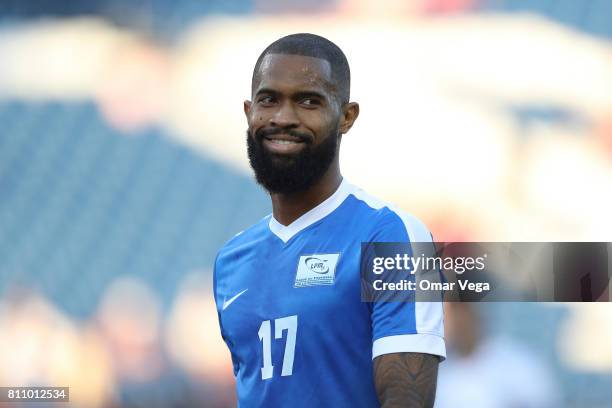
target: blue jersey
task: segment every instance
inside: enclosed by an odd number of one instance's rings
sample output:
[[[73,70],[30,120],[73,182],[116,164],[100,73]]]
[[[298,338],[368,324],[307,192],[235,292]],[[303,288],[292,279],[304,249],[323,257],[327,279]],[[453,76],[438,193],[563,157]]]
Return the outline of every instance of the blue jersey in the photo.
[[[362,242],[430,242],[432,236],[419,220],[379,201],[344,180],[335,193],[326,200],[287,226],[280,224],[271,215],[233,238],[220,251],[215,262],[214,291],[222,336],[230,350],[237,384],[238,405],[242,407],[378,407],[379,403],[375,392],[372,360],[379,355],[398,352],[417,352],[445,356],[442,303],[432,302],[361,302],[360,255]]]

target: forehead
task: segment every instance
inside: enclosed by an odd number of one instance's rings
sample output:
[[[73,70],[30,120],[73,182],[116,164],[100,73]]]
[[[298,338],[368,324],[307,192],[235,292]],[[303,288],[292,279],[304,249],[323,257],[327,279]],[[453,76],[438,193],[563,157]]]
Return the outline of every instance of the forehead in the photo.
[[[272,54],[268,54],[263,59],[256,77],[256,81],[253,85],[255,94],[260,89],[266,88],[279,89],[277,88],[322,89],[331,92],[335,90],[332,77],[331,64],[326,60],[313,57],[298,55]]]

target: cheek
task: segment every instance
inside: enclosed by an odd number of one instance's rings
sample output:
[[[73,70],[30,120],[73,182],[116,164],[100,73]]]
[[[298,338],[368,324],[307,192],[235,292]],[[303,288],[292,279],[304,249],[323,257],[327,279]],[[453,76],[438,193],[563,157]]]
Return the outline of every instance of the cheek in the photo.
[[[310,112],[304,112],[300,118],[302,123],[306,126],[314,131],[319,134],[326,134],[331,130],[338,125],[338,120],[329,112],[312,111]]]
[[[339,129],[339,125],[340,123],[339,118],[330,115],[326,117],[321,121],[321,125],[319,131],[323,134],[327,136],[329,134],[338,130]]]
[[[252,127],[257,127],[262,125],[266,123],[268,119],[268,114],[265,112],[260,111],[262,110],[256,110],[251,113],[251,114],[249,118],[249,125]]]

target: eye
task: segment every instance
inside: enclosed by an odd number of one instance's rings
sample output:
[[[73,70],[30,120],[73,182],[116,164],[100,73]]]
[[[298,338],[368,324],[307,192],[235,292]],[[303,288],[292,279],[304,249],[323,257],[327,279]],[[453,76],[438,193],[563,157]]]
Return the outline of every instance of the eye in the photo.
[[[274,98],[271,96],[267,95],[261,97],[257,99],[258,104],[266,106],[267,105],[272,105],[270,104],[274,103]]]
[[[320,101],[318,99],[314,98],[305,98],[300,101],[300,104],[305,106],[308,107],[313,107],[318,106],[320,105]]]

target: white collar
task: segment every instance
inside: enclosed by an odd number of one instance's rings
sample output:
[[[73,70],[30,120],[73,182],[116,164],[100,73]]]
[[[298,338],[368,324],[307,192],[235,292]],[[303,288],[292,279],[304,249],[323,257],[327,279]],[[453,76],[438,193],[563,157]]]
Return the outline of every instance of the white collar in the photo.
[[[331,196],[301,216],[290,224],[286,226],[278,222],[273,215],[270,215],[269,227],[271,231],[285,243],[300,231],[325,217],[331,213],[342,204],[351,192],[351,186],[344,178],[337,189]]]

